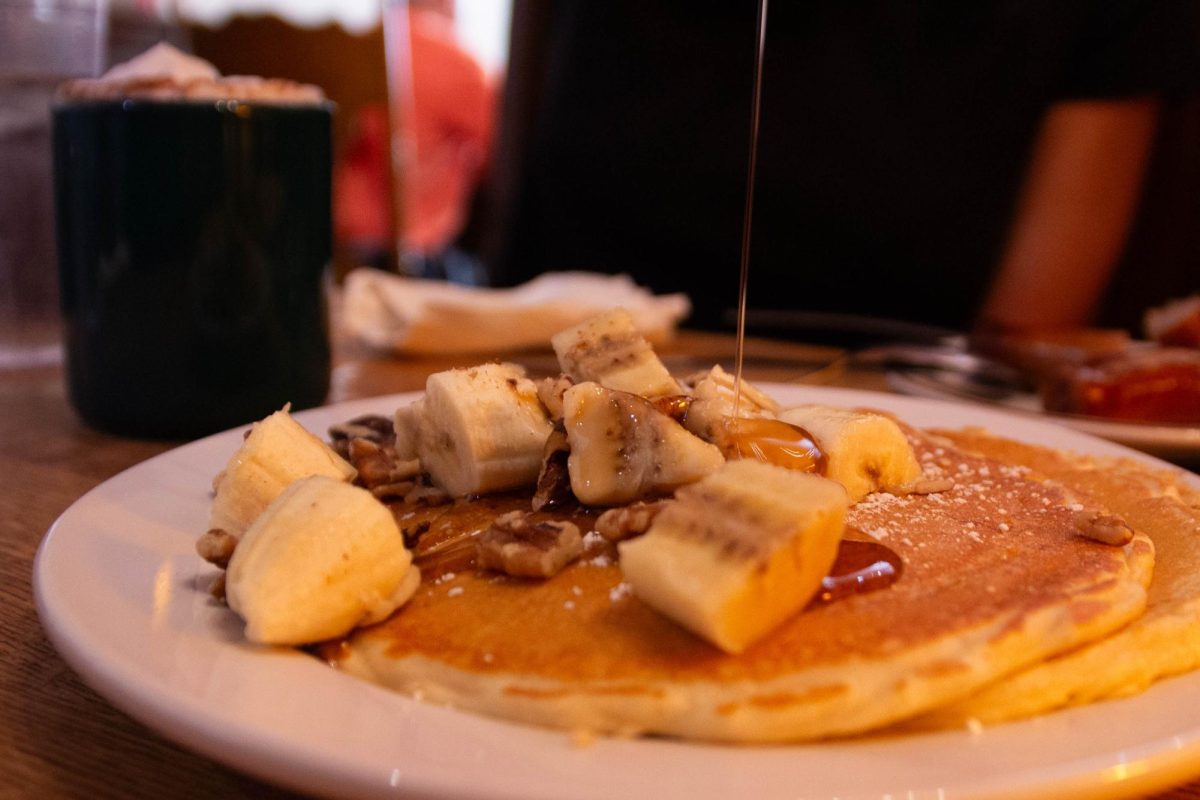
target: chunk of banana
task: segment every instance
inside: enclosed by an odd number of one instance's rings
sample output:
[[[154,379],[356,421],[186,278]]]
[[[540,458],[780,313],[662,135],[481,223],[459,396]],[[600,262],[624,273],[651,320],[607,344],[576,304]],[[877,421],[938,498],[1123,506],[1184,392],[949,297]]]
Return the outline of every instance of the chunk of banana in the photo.
[[[692,377],[692,399],[684,419],[685,428],[708,441],[717,442],[728,418],[734,415],[735,395],[737,384],[736,377],[715,364],[710,371]],[[779,409],[779,403],[748,382],[742,379],[740,396],[738,400],[737,416],[744,418],[774,418]]]
[[[696,374],[687,379],[693,388],[691,394],[695,400],[719,400],[725,403],[728,410],[727,415],[733,415],[734,396],[739,382],[735,376],[718,365],[714,365],[709,371]],[[778,402],[748,381],[742,379],[740,383],[741,393],[739,404],[739,416],[750,415],[754,416],[763,415],[775,416],[780,409]]]
[[[700,482],[680,489],[675,500],[659,512],[645,535],[618,544],[622,572],[639,599],[729,653],[739,653],[806,605],[835,561],[849,498],[841,485],[825,478],[749,460],[732,461]]]
[[[564,422],[569,446],[568,469],[572,491],[581,502],[590,505],[619,505],[650,495],[669,491],[697,480],[719,468],[725,459],[717,447],[693,435],[642,397],[630,393],[609,390],[592,381],[571,386],[563,395]]]
[[[841,483],[855,503],[874,491],[903,492],[921,477],[922,469],[907,438],[895,421],[881,414],[814,405],[807,405],[784,410],[779,415],[779,419],[802,428],[811,434],[826,459],[825,476]]]
[[[393,425],[395,436],[393,447],[398,459],[403,460],[419,459],[418,450],[419,433],[423,416],[423,400],[416,400],[400,407],[394,412]]]
[[[426,393],[421,403],[416,448],[421,464],[437,485],[451,495],[458,496],[515,488],[536,483],[544,446],[553,426],[538,399],[536,386],[518,365],[494,363],[436,373],[427,378]]]
[[[283,492],[251,526],[234,551],[226,577],[226,596],[229,606],[246,621],[245,637],[256,643],[290,645],[310,643],[340,636],[360,625],[371,624],[387,617],[416,591],[420,577],[391,512],[366,490],[323,476],[313,476],[296,481]]]
[[[577,382],[593,381],[606,388],[649,397],[679,394],[681,389],[656,354],[648,341],[638,332],[632,317],[626,310],[618,308],[593,317],[552,337],[551,342],[563,371]]]
[[[285,409],[274,413],[254,425],[238,450],[214,481],[215,496],[210,511],[209,529],[222,529],[234,537],[240,537],[254,521],[281,492],[295,480],[312,475],[322,475],[348,482],[356,476],[356,470],[327,445],[296,422]]]

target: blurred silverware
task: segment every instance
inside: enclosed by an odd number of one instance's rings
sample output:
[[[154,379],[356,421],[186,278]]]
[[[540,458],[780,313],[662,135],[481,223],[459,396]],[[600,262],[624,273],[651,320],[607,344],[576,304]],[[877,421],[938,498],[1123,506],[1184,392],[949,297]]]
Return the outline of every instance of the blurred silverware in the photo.
[[[1006,365],[967,351],[960,337],[954,337],[941,345],[891,344],[869,348],[851,353],[846,357],[849,365],[858,368],[873,368],[889,371],[911,372],[916,371],[937,373],[937,378],[967,393],[994,399],[1035,391],[1035,387],[1016,370]]]

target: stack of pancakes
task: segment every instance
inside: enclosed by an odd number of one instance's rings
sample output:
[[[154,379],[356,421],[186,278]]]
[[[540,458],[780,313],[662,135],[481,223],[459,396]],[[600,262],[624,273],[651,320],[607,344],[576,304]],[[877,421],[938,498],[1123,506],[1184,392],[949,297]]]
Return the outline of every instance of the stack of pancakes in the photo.
[[[872,495],[851,510],[847,522],[892,548],[905,563],[901,578],[889,587],[806,609],[740,655],[725,654],[644,605],[623,581],[614,547],[593,533],[583,557],[549,580],[530,581],[465,569],[428,569],[414,600],[390,619],[323,651],[342,670],[428,700],[523,722],[598,733],[663,734],[692,739],[745,742],[795,741],[864,732],[899,723],[912,727],[958,726],[969,720],[998,721],[1139,690],[1157,678],[1200,666],[1200,494],[1171,474],[1131,461],[1083,457],[1000,439],[978,430],[935,434],[908,431],[928,478],[950,477],[954,488],[930,495]],[[485,524],[508,500],[491,500],[486,509],[464,502],[431,514],[431,538],[460,536]],[[1100,508],[1119,515],[1137,532],[1129,545],[1112,547],[1080,536],[1074,525],[1079,510]]]

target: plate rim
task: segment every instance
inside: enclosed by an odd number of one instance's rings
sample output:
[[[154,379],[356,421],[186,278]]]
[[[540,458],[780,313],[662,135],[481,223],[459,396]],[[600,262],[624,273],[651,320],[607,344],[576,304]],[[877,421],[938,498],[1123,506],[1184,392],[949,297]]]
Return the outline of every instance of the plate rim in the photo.
[[[171,459],[186,460],[193,452],[241,433],[241,426],[166,451],[114,475],[77,499],[56,519],[38,547],[33,570],[34,600],[44,631],[64,660],[107,701],[163,735],[211,759],[273,783],[308,792],[362,795],[387,794],[390,787],[380,784],[379,775],[366,776],[357,761],[340,753],[307,752],[298,770],[295,735],[280,736],[280,731],[215,714],[193,697],[162,696],[162,687],[123,681],[121,666],[87,645],[89,637],[70,624],[74,619],[67,599],[49,594],[61,540],[75,513],[116,484]],[[1113,767],[1058,765],[1057,775],[1031,784],[1007,780],[960,789],[970,795],[1048,797],[1064,791],[1098,791],[1115,797],[1161,788],[1200,773],[1200,717],[1180,747],[1149,752],[1136,763],[1137,769],[1114,784],[1100,773]],[[855,389],[762,382],[759,386],[774,395],[813,394],[816,402],[881,407],[943,407],[984,417],[984,423],[1016,418],[1019,426],[1052,435],[1064,433],[1064,428],[1046,420],[1025,419],[1007,411],[938,398],[916,398]],[[420,393],[410,392],[340,402],[294,414],[310,430],[315,419],[350,416],[386,403],[395,405],[416,398]],[[462,784],[448,777],[420,773],[406,776],[401,785],[408,797],[451,797],[463,792]],[[1069,429],[1067,438],[1088,443],[1090,450],[1126,456],[1178,470],[1140,452]],[[342,674],[339,679],[354,682],[356,691],[381,699],[417,703]],[[828,745],[839,749],[856,745],[853,739]],[[498,798],[517,795],[500,791],[489,795]],[[1102,759],[1110,754],[1092,754],[1089,759]],[[671,745],[690,749],[691,744],[676,742]],[[490,725],[515,725],[490,719]],[[479,719],[467,712],[449,712]],[[536,733],[564,736],[538,729]],[[948,737],[961,732],[942,732]]]

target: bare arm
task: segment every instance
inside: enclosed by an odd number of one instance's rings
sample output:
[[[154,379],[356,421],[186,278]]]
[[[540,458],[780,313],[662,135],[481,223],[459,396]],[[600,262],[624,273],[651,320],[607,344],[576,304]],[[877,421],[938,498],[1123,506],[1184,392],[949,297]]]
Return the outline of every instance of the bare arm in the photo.
[[[1009,329],[1081,326],[1088,322],[1118,260],[1134,215],[1158,117],[1158,101],[1147,99],[1060,102],[1047,112],[1034,151],[1004,254],[980,316],[981,325]]]

